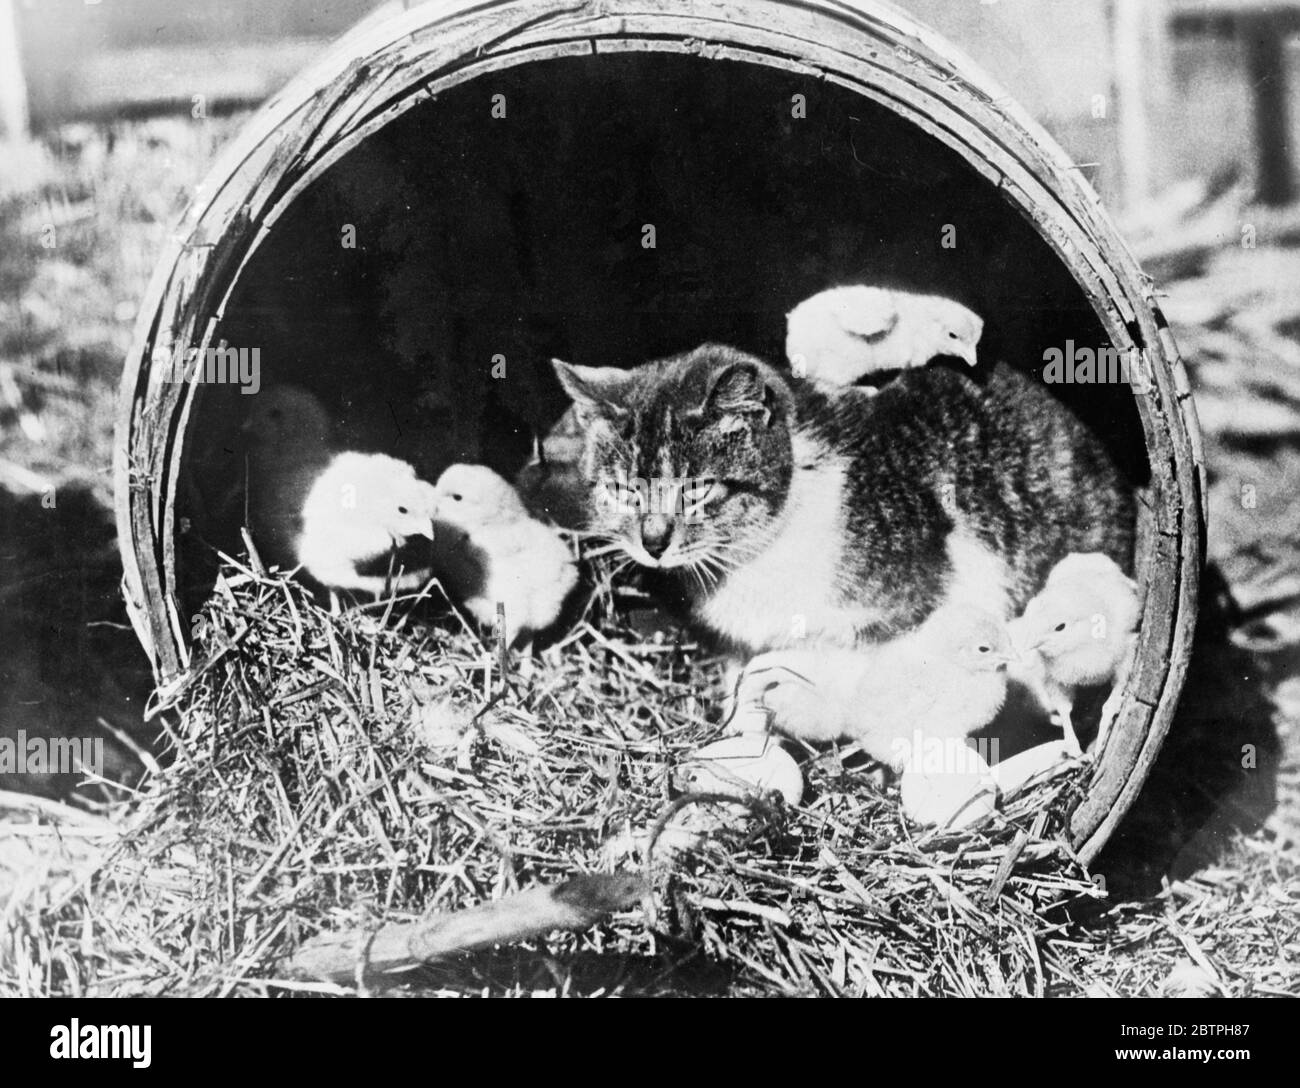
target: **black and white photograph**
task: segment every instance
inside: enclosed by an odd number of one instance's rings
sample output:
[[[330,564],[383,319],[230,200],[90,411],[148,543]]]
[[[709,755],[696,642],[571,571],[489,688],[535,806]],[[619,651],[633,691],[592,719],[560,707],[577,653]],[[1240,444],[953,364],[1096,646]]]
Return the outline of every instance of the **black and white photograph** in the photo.
[[[1300,0],[0,0],[0,994],[52,1010],[23,1046],[53,1067],[104,1059],[141,1070],[186,1036],[125,998],[278,998],[305,1010],[350,998],[1095,998],[1087,1053],[1105,1064],[1252,1064],[1254,999],[1300,996]],[[1055,1005],[1026,1033],[1056,1032]]]

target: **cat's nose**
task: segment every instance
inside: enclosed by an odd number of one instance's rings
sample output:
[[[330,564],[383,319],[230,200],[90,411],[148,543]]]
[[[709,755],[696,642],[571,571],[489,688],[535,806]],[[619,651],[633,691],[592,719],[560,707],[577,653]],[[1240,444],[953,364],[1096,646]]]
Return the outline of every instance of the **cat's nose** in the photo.
[[[672,524],[669,518],[661,514],[651,514],[643,517],[641,521],[641,538],[642,544],[648,554],[657,559],[663,555],[669,544],[672,533]]]

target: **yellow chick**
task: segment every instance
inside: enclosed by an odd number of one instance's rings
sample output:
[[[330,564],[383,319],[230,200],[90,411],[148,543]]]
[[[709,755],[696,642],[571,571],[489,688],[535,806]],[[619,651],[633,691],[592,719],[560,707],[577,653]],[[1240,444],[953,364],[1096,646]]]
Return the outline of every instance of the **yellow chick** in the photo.
[[[1022,616],[1012,621],[1008,628],[1022,661],[1013,672],[1013,677],[1026,685],[1063,728],[1068,752],[1075,756],[1083,753],[1071,719],[1075,695],[1080,689],[1113,684],[1130,656],[1139,617],[1138,587],[1110,558],[1098,553],[1076,553],[1065,558],[1052,569],[1043,591],[1030,601]]]
[[[737,695],[737,713],[754,721],[750,707],[762,706],[772,729],[811,742],[856,740],[869,756],[899,771],[910,760],[918,741],[959,741],[993,721],[1007,697],[1007,668],[1015,654],[1005,625],[997,616],[969,604],[949,604],[937,610],[921,627],[890,642],[851,650],[821,648],[768,652],[753,659],[742,674]]]
[[[313,482],[301,510],[301,529],[294,544],[297,561],[309,575],[328,588],[367,591],[378,596],[387,591],[416,589],[431,578],[431,550],[434,533],[435,486],[418,478],[413,466],[385,455],[347,451],[335,454]]]
[[[788,314],[786,352],[795,374],[837,385],[849,385],[872,373],[921,367],[937,356],[954,356],[974,367],[977,363],[977,348],[985,322],[966,306],[946,297],[864,285],[850,285],[826,290],[802,302]]]
[[[459,555],[446,556],[446,561],[460,569],[445,580],[449,590],[481,625],[496,623],[498,602],[504,605],[504,635],[507,645],[550,627],[559,617],[565,600],[578,581],[577,568],[569,548],[552,528],[533,519],[510,484],[491,470],[481,465],[457,464],[446,469],[437,482],[436,520],[441,534],[450,528],[460,533]]]

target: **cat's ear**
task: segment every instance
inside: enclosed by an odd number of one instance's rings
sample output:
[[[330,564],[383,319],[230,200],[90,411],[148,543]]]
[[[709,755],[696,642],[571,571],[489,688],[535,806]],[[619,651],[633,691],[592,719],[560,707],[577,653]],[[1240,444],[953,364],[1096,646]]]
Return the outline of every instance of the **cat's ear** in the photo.
[[[758,422],[765,428],[788,418],[792,398],[789,389],[777,373],[756,360],[747,359],[728,363],[717,370],[710,381],[704,405],[706,414],[727,421],[746,423]]]
[[[580,415],[587,418],[600,417],[615,419],[626,414],[625,396],[632,379],[629,372],[618,368],[577,366],[558,359],[551,359],[552,365],[561,385],[574,403]]]

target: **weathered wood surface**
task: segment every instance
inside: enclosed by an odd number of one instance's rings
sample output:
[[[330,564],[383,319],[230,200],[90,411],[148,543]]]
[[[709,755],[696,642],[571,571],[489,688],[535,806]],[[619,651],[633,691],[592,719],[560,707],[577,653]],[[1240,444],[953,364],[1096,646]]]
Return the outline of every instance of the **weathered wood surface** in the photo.
[[[163,341],[206,348],[241,270],[272,224],[305,185],[367,134],[442,89],[503,67],[573,53],[664,50],[815,73],[884,105],[957,151],[1033,223],[1087,295],[1117,349],[1142,351],[1155,381],[1152,390],[1136,395],[1153,474],[1144,516],[1139,572],[1148,589],[1138,659],[1119,719],[1087,797],[1072,816],[1071,834],[1084,860],[1094,857],[1142,784],[1170,724],[1190,648],[1204,543],[1204,467],[1185,372],[1154,299],[1154,286],[1138,269],[1081,173],[1032,118],[945,41],[887,5],[814,0],[796,5],[764,0],[702,0],[686,9],[649,0],[512,0],[501,3],[429,5],[357,30],[268,103],[217,163],[160,266],[144,305],[123,382],[116,476],[118,515],[132,619],[161,679],[171,680],[187,667],[186,626],[178,613],[171,515],[194,386],[167,383],[148,365],[151,354]]]
[[[557,931],[580,931],[591,927],[614,912],[633,908],[648,892],[643,878],[627,874],[590,874],[575,877],[560,885],[531,888],[460,911],[430,915],[416,922],[387,924],[374,931],[347,931],[323,934],[306,942],[285,966],[290,973],[344,983],[367,978],[374,980],[464,953],[541,936]]]

